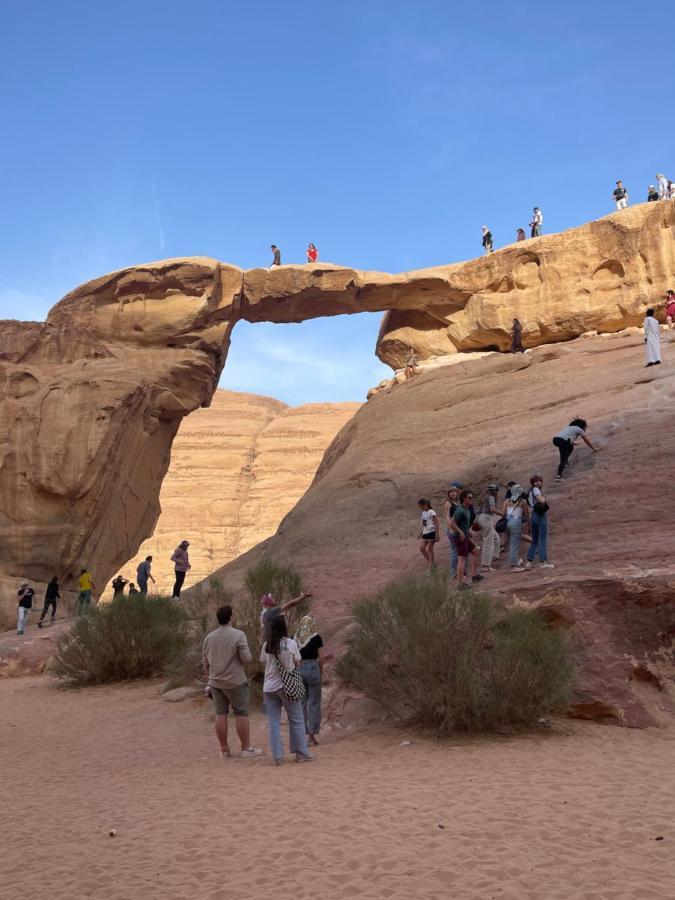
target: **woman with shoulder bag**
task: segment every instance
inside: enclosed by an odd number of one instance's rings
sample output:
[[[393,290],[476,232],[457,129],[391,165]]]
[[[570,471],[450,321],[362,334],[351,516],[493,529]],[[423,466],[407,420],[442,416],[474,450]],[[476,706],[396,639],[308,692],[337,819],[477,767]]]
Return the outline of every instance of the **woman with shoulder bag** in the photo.
[[[527,555],[526,570],[530,570],[537,554],[539,554],[540,568],[550,568],[555,567],[547,559],[547,547],[548,525],[547,517],[549,506],[542,491],[543,479],[541,475],[533,475],[530,480],[531,489],[528,495],[528,502],[532,509],[531,520],[531,530],[532,542]]]
[[[296,681],[302,682],[295,670],[302,660],[296,641],[288,637],[286,618],[282,615],[277,615],[271,622],[269,636],[263,645],[260,661],[266,664],[263,688],[264,702],[268,723],[270,746],[275,765],[281,765],[284,757],[284,751],[281,735],[281,709],[285,709],[288,717],[290,751],[295,754],[297,763],[312,761],[314,757],[308,752],[302,703],[300,698],[290,696],[295,693]]]
[[[506,517],[506,532],[508,536],[508,547],[510,568],[512,572],[524,572],[523,560],[519,558],[520,545],[524,529],[529,528],[529,510],[526,496],[519,484],[514,484],[511,488],[511,497],[505,501],[502,510],[502,516]]]

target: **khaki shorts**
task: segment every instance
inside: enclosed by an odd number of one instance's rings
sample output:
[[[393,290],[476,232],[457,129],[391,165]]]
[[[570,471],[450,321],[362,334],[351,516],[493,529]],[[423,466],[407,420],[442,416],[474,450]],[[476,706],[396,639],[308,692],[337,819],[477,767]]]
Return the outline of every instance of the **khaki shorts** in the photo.
[[[242,684],[232,689],[223,689],[212,686],[210,688],[216,715],[228,715],[231,706],[235,717],[248,717],[249,713],[249,695],[247,681]]]

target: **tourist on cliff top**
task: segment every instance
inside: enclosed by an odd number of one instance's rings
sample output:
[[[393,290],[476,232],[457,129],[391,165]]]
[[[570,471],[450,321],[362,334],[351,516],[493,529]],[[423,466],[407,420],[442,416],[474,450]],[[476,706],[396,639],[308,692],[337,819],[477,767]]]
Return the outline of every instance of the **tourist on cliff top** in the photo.
[[[289,741],[291,753],[295,753],[295,760],[299,763],[311,761],[314,757],[308,752],[304,718],[302,705],[299,699],[291,699],[282,679],[282,669],[291,674],[300,663],[302,658],[296,642],[288,636],[285,616],[275,616],[271,624],[270,633],[263,646],[260,659],[265,665],[265,671],[263,687],[264,704],[267,715],[270,746],[275,765],[279,766],[283,762],[284,750],[281,735],[281,714],[282,708],[286,710],[289,728]]]
[[[233,611],[231,605],[224,605],[216,611],[218,627],[206,635],[203,643],[202,660],[204,675],[207,681],[207,692],[213,701],[215,713],[215,728],[222,759],[232,757],[228,742],[228,716],[231,706],[235,719],[235,727],[241,746],[241,757],[254,758],[262,756],[262,750],[254,748],[250,742],[249,711],[249,688],[244,666],[252,661],[252,655],[244,632],[233,627],[231,623]]]
[[[527,497],[529,505],[532,510],[530,519],[532,541],[527,555],[526,570],[530,570],[537,554],[539,554],[540,568],[554,568],[553,564],[547,562],[548,514],[549,506],[543,493],[543,477],[539,475],[533,475],[530,480],[531,488]]]
[[[473,492],[468,489],[463,489],[458,497],[460,502],[455,510],[450,521],[450,527],[453,534],[452,539],[457,549],[458,558],[457,579],[459,589],[466,589],[470,586],[464,583],[464,578],[467,573],[468,559],[471,558],[471,582],[480,582],[484,577],[477,573],[479,561],[479,549],[471,539],[470,535],[476,516],[473,506],[474,499]]]
[[[495,530],[495,517],[498,513],[497,507],[498,485],[492,482],[487,488],[479,509],[477,521],[482,533],[482,544],[481,561],[483,571],[493,571],[492,562],[499,558],[500,544],[499,536]]]
[[[653,308],[648,308],[643,324],[646,348],[646,367],[648,367],[661,364],[660,342],[660,328],[658,320],[655,318]]]
[[[56,614],[57,600],[60,599],[59,585],[57,576],[53,576],[46,588],[42,612],[37,626],[42,629],[42,623],[50,607],[52,608],[51,617],[51,624],[54,624]]]
[[[598,452],[587,436],[586,433],[588,426],[586,420],[579,418],[574,418],[567,427],[561,430],[553,439],[553,444],[558,448],[560,456],[560,461],[555,479],[562,482],[564,469],[567,465],[576,443],[580,437],[594,453]]]
[[[323,663],[321,652],[323,641],[315,625],[314,618],[310,615],[306,615],[301,618],[294,639],[300,652],[301,660],[298,670],[302,678],[305,689],[305,696],[302,701],[303,712],[308,743],[314,746],[318,745],[317,736],[320,732],[321,718],[321,706]]]
[[[154,584],[155,580],[151,573],[151,569],[153,557],[149,554],[138,566],[136,571],[137,581],[140,591],[140,593],[146,595],[148,588],[148,580],[151,580]]]
[[[307,249],[307,263],[313,263],[317,262],[318,258],[318,251],[315,245],[310,242]]]
[[[508,538],[509,561],[512,572],[524,572],[523,561],[520,557],[520,545],[524,530],[528,530],[530,521],[527,499],[520,485],[514,484],[511,489],[511,497],[504,502],[501,513],[506,519],[506,531]]]
[[[24,633],[29,611],[32,609],[33,599],[35,593],[34,589],[30,587],[28,583],[23,583],[17,592],[18,607],[17,626],[17,635],[23,635]]]
[[[519,352],[524,353],[525,349],[522,343],[522,325],[518,319],[514,318],[513,320],[511,336],[512,334],[511,353]]]
[[[130,598],[133,595],[141,595],[141,592],[138,590],[133,582],[129,582],[129,589],[128,594]]]
[[[417,504],[421,511],[421,528],[419,536],[419,548],[421,553],[428,562],[428,567],[425,574],[430,576],[436,567],[434,552],[434,545],[438,538],[438,527],[439,529],[437,514],[433,509],[429,500],[425,499],[420,499]]]
[[[276,245],[272,244],[270,247],[273,253],[273,260],[270,266],[281,266],[281,253],[279,249]]]
[[[491,232],[485,224],[482,228],[482,245],[486,253],[491,253],[493,249],[493,240]]]
[[[274,596],[270,593],[263,594],[260,602],[262,608],[260,618],[260,622],[265,638],[269,638],[271,624],[274,618],[280,616],[297,605],[304,600],[309,598],[313,595],[308,592],[302,592],[300,595],[279,606]]]
[[[174,569],[175,573],[175,582],[172,595],[172,599],[179,599],[181,591],[187,571],[191,568],[189,561],[188,551],[189,543],[187,540],[183,540],[175,550],[170,559],[175,565]]]
[[[661,173],[657,173],[656,177],[657,181],[658,189],[658,200],[665,200],[669,199],[668,180],[665,175]]]
[[[531,223],[530,221],[531,235],[532,238],[537,237],[541,235],[541,227],[543,223],[543,215],[540,209],[536,205],[533,209],[533,215]]]
[[[612,195],[616,203],[617,211],[626,208],[628,204],[628,194],[627,190],[623,185],[621,179],[616,182],[617,186],[613,192]]]
[[[517,231],[516,238],[517,242],[523,241],[526,240],[526,234],[524,229],[522,228],[518,228]]]
[[[647,202],[654,202],[660,200],[659,195],[654,185],[650,185],[648,189]]]
[[[82,614],[86,605],[88,608],[91,604],[92,591],[94,590],[94,582],[91,573],[86,569],[82,569],[78,581],[79,596],[78,597],[78,615]]]
[[[675,321],[675,292],[669,289],[666,293],[665,303],[666,315],[666,322],[671,330],[673,329],[673,325]]]
[[[113,600],[124,597],[124,590],[125,586],[129,583],[128,580],[124,579],[121,574],[117,574],[119,575],[114,579],[112,583],[113,593]]]
[[[457,549],[453,540],[453,533],[451,529],[451,519],[459,503],[459,494],[463,486],[459,481],[453,481],[447,492],[446,499],[443,505],[445,519],[447,527],[447,535],[450,545],[451,550],[450,565],[450,578],[455,577],[458,565],[458,558]]]
[[[418,373],[418,359],[413,348],[411,346],[406,359],[405,374],[406,379],[409,379]]]
[[[673,200],[675,199],[675,182],[669,180],[668,183],[668,199]]]

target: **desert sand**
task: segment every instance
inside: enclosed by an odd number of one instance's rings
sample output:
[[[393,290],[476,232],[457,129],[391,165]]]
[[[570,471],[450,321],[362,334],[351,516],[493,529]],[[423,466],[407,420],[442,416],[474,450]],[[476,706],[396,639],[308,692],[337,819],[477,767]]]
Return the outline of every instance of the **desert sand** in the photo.
[[[273,768],[268,758],[219,760],[206,701],[167,704],[158,699],[158,682],[72,691],[58,690],[47,677],[0,680],[0,769],[12,773],[12,789],[3,795],[0,898],[160,900],[255,898],[443,898],[488,900],[662,900],[672,897],[675,872],[673,813],[675,730],[671,729],[632,730],[562,720],[534,735],[436,743],[391,728],[324,735],[314,763]],[[263,716],[255,714],[252,730],[259,745],[266,742]]]

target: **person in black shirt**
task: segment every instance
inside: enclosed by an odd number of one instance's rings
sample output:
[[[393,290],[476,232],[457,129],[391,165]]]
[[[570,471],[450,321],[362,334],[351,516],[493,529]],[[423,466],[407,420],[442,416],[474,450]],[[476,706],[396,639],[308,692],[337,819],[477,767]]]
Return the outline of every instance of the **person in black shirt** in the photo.
[[[124,597],[124,590],[125,586],[129,583],[128,580],[124,579],[121,574],[117,574],[119,575],[112,581],[113,595],[113,600]]]
[[[482,245],[486,253],[491,253],[493,249],[493,238],[491,232],[485,224],[482,228]]]
[[[305,696],[302,701],[305,720],[305,725],[309,744],[318,745],[317,736],[320,732],[321,718],[321,703],[323,660],[321,653],[323,642],[321,636],[317,631],[313,617],[308,614],[301,618],[294,638],[298,646],[302,660],[298,668],[299,673],[305,686]]]
[[[611,193],[616,203],[617,211],[626,208],[628,204],[628,193],[621,180],[617,180],[616,185],[617,185],[616,189]]]
[[[33,588],[28,585],[28,583],[23,583],[17,593],[18,606],[17,635],[23,635],[29,612],[32,609],[33,599],[35,592]]]
[[[654,202],[659,200],[659,194],[654,185],[650,185],[648,191],[647,202]]]
[[[57,602],[60,597],[58,580],[57,576],[54,576],[48,584],[45,593],[43,609],[37,626],[42,629],[42,623],[50,607],[52,608],[51,617],[51,624],[54,624],[56,612]]]

